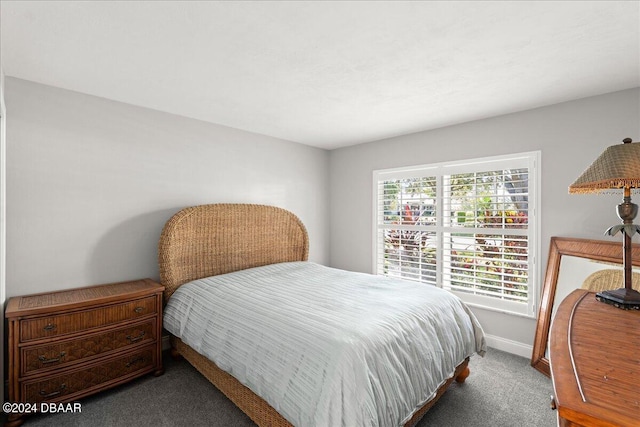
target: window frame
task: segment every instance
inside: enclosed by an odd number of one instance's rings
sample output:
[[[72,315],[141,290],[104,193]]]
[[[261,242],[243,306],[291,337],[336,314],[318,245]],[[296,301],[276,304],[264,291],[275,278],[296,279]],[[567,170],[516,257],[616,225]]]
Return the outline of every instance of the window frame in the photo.
[[[528,274],[527,303],[520,303],[448,289],[452,293],[460,297],[467,305],[530,318],[535,318],[537,310],[540,281],[540,220],[541,176],[540,169],[541,151],[526,152],[462,160],[458,160],[394,168],[373,170],[373,181],[372,207],[373,215],[373,254],[372,265],[374,274],[383,274],[379,269],[378,259],[382,242],[379,242],[380,231],[388,227],[379,222],[379,183],[382,181],[436,176],[436,224],[427,228],[436,234],[436,286],[443,288],[444,244],[443,236],[447,233],[459,232],[464,230],[444,224],[444,213],[443,176],[457,174],[509,169],[526,167],[528,171],[528,214],[527,228],[518,230],[515,234],[527,235],[528,245]],[[477,228],[465,228],[471,233],[476,232]],[[489,230],[486,234],[492,234]]]

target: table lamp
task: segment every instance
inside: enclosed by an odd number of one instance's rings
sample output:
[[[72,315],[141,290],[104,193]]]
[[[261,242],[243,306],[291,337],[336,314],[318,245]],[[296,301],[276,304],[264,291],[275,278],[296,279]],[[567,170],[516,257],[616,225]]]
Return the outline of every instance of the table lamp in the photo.
[[[640,143],[633,143],[631,138],[625,138],[622,144],[610,146],[569,186],[569,193],[611,193],[623,189],[623,202],[617,205],[617,214],[623,224],[612,226],[604,234],[614,236],[621,231],[623,235],[623,257],[624,279],[623,288],[598,292],[595,297],[600,301],[624,309],[635,309],[640,310],[640,293],[632,288],[632,236],[640,231],[640,226],[632,223],[638,212],[638,206],[631,202],[631,189],[640,188]]]

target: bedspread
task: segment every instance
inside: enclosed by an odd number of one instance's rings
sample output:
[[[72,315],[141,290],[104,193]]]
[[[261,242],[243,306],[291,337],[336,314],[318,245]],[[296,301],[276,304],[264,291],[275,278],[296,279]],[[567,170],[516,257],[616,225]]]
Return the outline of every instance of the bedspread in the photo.
[[[295,426],[401,426],[427,401],[433,397],[439,386],[451,376],[459,363],[476,352],[483,355],[486,349],[483,331],[473,313],[453,294],[433,286],[385,277],[334,269],[309,262],[287,262],[197,280],[181,286],[171,297],[164,311],[164,327],[195,350],[211,360],[261,397]]]

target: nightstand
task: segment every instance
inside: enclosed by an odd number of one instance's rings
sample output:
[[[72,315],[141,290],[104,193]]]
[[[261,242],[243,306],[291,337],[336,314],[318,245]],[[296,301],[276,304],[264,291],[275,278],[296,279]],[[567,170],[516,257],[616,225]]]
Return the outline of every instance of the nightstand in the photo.
[[[93,286],[10,298],[6,306],[5,316],[8,320],[9,402],[34,404],[71,402],[106,389],[122,384],[147,373],[162,375],[162,296],[164,287],[148,278],[133,281]],[[5,426],[17,426],[23,423],[23,414],[11,414]]]

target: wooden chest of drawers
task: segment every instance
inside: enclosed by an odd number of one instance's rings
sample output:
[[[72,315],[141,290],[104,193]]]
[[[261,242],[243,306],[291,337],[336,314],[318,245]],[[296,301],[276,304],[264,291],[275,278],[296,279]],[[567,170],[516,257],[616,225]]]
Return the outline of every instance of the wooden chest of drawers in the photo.
[[[148,373],[159,375],[163,373],[161,353],[162,303],[163,286],[149,279],[103,285],[11,298],[7,303],[5,315],[8,320],[9,401],[36,404],[43,402],[70,402],[105,389],[118,385]],[[12,414],[6,426],[17,426],[23,422],[21,414]]]

